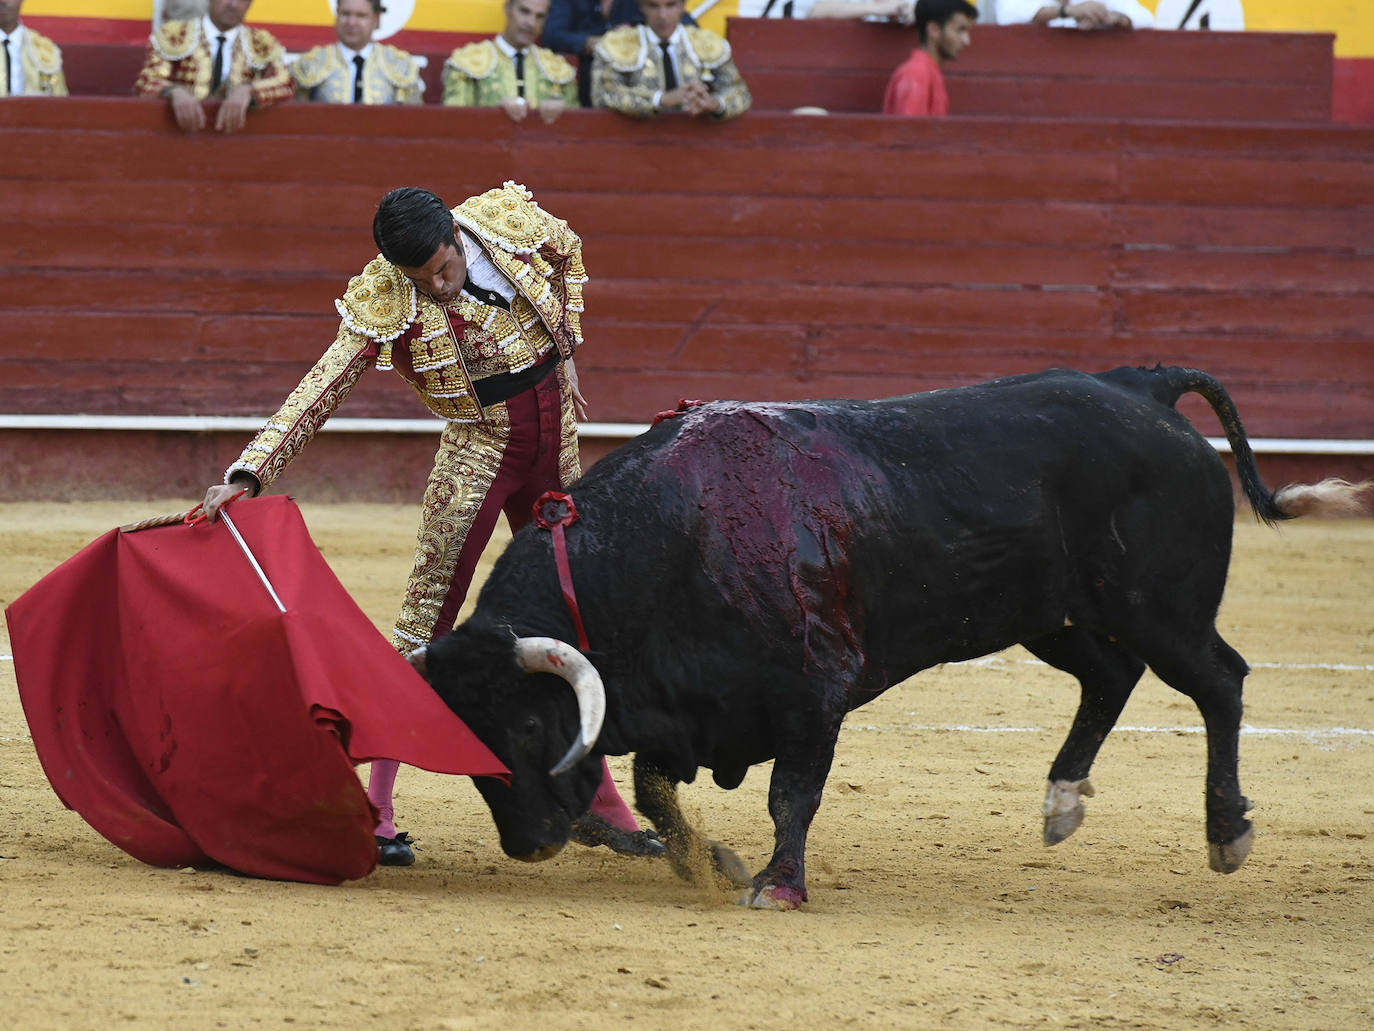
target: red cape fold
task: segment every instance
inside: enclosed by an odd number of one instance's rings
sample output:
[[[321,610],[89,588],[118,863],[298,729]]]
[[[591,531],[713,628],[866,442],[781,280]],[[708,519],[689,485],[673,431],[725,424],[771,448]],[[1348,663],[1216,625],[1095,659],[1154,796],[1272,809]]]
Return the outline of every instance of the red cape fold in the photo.
[[[285,608],[282,613],[223,521],[105,534],[39,582],[7,609],[19,693],[41,764],[59,798],[111,842],[142,861],[167,867],[214,861],[254,876],[327,883],[363,877],[377,864],[372,811],[351,764],[385,757],[441,773],[506,777],[509,773],[378,632],[328,568],[289,497],[236,501],[227,510]]]

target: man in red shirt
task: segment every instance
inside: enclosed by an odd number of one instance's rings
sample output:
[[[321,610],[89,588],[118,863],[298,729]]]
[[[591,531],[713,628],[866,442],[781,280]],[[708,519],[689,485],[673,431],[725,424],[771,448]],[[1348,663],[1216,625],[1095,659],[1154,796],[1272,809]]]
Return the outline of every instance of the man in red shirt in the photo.
[[[944,62],[956,60],[960,51],[970,42],[969,31],[978,15],[977,9],[965,0],[918,0],[915,11],[915,25],[921,40],[921,46],[913,51],[909,59],[895,70],[886,88],[882,110],[884,114],[919,116],[946,116],[950,108],[941,67]]]

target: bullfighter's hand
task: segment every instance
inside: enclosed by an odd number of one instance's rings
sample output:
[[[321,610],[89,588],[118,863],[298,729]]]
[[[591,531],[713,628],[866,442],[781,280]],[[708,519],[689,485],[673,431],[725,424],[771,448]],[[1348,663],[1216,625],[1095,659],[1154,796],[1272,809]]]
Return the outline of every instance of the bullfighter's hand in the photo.
[[[580,390],[578,378],[573,359],[567,359],[564,363],[566,381],[574,402],[576,414],[579,421],[586,421],[588,417],[588,410],[587,403]]]
[[[175,121],[179,128],[186,132],[194,132],[205,128],[205,113],[199,101],[185,87],[173,86],[165,94],[170,104]]]
[[[210,486],[201,505],[207,522],[214,522],[223,506],[246,490],[246,496],[254,496],[255,491],[252,485],[242,480],[237,480],[229,484],[218,484]]]
[[[553,124],[566,109],[566,105],[561,99],[551,98],[543,101],[539,104],[538,113],[545,124]]]
[[[658,107],[659,111],[675,111],[683,108],[687,93],[687,86],[683,85],[662,93],[659,98]]]
[[[230,87],[216,117],[215,127],[218,132],[231,133],[242,129],[246,122],[246,112],[252,100],[252,87],[241,82]]]
[[[507,97],[500,102],[500,106],[513,121],[520,122],[526,118],[530,107],[523,97]]]
[[[721,102],[719,98],[710,92],[709,88],[703,83],[699,81],[694,81],[685,87],[684,110],[692,116],[717,113],[721,107]]]
[[[1106,28],[1110,23],[1111,12],[1107,6],[1097,0],[1083,0],[1078,3],[1070,3],[1066,5],[1065,12],[1069,17],[1073,18],[1080,27],[1095,28]]]

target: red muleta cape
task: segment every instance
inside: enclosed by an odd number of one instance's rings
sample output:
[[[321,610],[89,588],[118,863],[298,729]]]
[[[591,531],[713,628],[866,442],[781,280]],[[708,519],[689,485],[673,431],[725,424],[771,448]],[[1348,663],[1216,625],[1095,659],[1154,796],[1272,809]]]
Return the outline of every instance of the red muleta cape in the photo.
[[[252,876],[331,884],[365,876],[377,865],[373,812],[351,764],[385,757],[440,773],[508,777],[508,772],[383,637],[345,591],[314,544],[294,503],[284,496],[237,501],[226,509],[286,610],[282,612],[223,521],[122,532],[112,529],[40,581],[6,609],[20,697],[41,764],[58,797],[112,843],[144,862],[168,867],[216,862]]]

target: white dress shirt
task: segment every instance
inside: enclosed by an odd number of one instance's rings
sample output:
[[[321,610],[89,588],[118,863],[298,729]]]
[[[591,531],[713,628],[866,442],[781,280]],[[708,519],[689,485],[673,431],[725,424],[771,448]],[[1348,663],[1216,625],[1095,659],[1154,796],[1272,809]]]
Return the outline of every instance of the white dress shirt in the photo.
[[[1040,8],[1052,5],[1044,0],[997,0],[995,15],[996,23],[1004,25],[1029,23]],[[1134,0],[1098,0],[1112,11],[1127,15],[1135,28],[1154,28],[1154,17],[1150,11]],[[1076,28],[1078,24],[1072,17],[1052,19],[1047,25],[1054,27]]]
[[[19,23],[13,32],[7,36],[0,31],[0,40],[8,40],[9,66],[8,70],[9,76],[7,95],[13,97],[23,95],[25,86],[21,58],[21,53],[24,42],[25,32],[23,24]]]
[[[369,58],[373,48],[373,43],[369,42],[361,51],[355,51],[338,41],[337,47],[346,68],[350,68],[350,89],[348,95],[348,102],[352,103],[352,98],[358,90],[358,79],[361,73],[361,69],[353,63],[355,57],[362,57],[365,63]]]
[[[455,227],[462,247],[467,268],[466,277],[479,287],[500,294],[510,306],[515,296],[515,287],[493,264],[479,245],[463,227]]]

